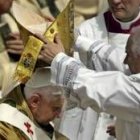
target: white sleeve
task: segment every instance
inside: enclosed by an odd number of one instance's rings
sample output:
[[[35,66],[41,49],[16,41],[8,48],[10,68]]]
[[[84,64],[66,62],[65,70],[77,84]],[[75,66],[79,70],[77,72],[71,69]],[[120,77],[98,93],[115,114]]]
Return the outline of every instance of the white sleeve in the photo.
[[[92,70],[90,70],[84,67],[76,60],[67,56],[63,54],[59,54],[54,60],[52,63],[52,78],[53,82],[62,85],[67,86],[71,89],[73,90],[73,96],[78,99],[82,108],[86,108],[89,106],[98,112],[106,112],[114,115],[121,119],[123,119],[129,121],[140,121],[140,116],[139,118],[140,112],[140,85],[139,80],[140,82],[140,76],[139,74],[131,76],[127,76],[120,72],[102,72],[98,73]]]
[[[87,20],[82,23],[81,24],[80,26],[76,28],[76,34],[81,36],[86,37],[92,40],[102,39],[103,41],[108,42],[108,35],[105,22],[103,14],[101,14],[97,16]]]
[[[121,71],[124,73],[129,74],[130,72],[128,66],[124,65],[123,62],[125,55],[125,53],[123,49],[114,46],[110,46],[108,43],[108,33],[106,29],[104,18],[104,17],[102,14],[98,16],[85,21],[75,30],[76,38],[75,46],[75,50],[79,52],[79,55],[81,60],[87,67],[91,69],[95,69],[97,71],[107,71],[111,70],[116,71]],[[100,39],[100,41],[102,45],[100,45],[99,41]],[[98,44],[97,42],[98,39]],[[106,46],[105,48],[103,47]],[[92,52],[91,50],[92,48]]]
[[[93,69],[97,71],[120,71],[126,74],[130,74],[128,66],[124,65],[123,62],[125,57],[125,53],[123,49],[109,45],[109,44],[104,42],[100,40],[97,40],[93,41],[87,38],[82,36],[78,36],[77,40],[76,41],[76,48],[79,53],[80,59],[88,68]]]

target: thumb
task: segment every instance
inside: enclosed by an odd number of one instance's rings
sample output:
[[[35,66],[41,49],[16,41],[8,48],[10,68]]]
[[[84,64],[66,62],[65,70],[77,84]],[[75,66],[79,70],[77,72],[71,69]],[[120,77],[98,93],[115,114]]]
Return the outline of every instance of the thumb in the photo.
[[[59,34],[57,33],[56,33],[54,38],[54,42],[60,45],[62,44],[61,38]]]

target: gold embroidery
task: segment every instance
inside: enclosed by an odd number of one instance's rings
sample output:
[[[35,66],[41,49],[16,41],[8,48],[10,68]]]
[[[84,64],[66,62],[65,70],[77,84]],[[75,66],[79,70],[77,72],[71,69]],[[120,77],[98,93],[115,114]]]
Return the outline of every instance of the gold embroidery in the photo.
[[[73,0],[70,0],[70,1],[67,6],[58,16],[54,22],[48,28],[44,35],[48,40],[53,41],[54,39],[55,34],[58,33],[60,34],[62,42],[65,48],[65,52],[70,55],[70,51],[73,44],[74,37],[73,33],[74,23],[74,5]],[[16,71],[14,75],[14,80],[18,82],[25,83],[31,76],[35,66],[39,53],[43,44],[44,43],[35,37],[31,36],[30,36],[28,40],[19,62],[17,66]]]

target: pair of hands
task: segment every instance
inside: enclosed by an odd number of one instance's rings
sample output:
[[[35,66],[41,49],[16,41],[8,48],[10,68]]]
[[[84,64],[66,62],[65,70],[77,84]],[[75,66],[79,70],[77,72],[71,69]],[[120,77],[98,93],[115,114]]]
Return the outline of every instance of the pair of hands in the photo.
[[[64,52],[64,49],[59,35],[57,33],[54,38],[54,42],[51,42],[41,35],[36,35],[36,37],[37,37],[44,42],[44,44],[41,51],[39,57],[37,58],[45,62],[50,64],[55,56],[60,52]],[[11,33],[8,38],[5,43],[6,45],[6,49],[8,53],[21,55],[21,54],[23,51],[24,47],[23,42],[21,38],[19,33]]]
[[[19,33],[10,33],[8,36],[8,37],[5,41],[6,48],[7,52],[13,54],[17,55],[21,55],[22,52],[24,48],[22,39],[21,38]]]
[[[54,38],[54,42],[51,42],[41,35],[39,35],[35,34],[36,38],[37,37],[44,42],[44,44],[40,53],[38,59],[50,64],[55,56],[60,52],[64,52],[64,49],[59,35],[57,33]],[[6,47],[7,52],[13,54],[17,55],[21,55],[24,49],[24,47],[23,42],[19,33],[10,33],[8,37],[5,41]],[[52,21],[56,20],[52,17],[47,17],[45,16],[46,21],[54,22]]]
[[[43,61],[49,64],[51,64],[51,63],[53,59],[58,53],[63,52],[64,52],[64,48],[62,42],[61,43],[61,39],[59,35],[60,34],[55,34],[54,40],[55,41],[51,42],[43,36],[38,34],[35,34],[36,37],[40,39],[40,40],[44,42],[44,46],[43,44],[42,49],[39,55],[38,59]],[[53,22],[55,19],[54,17],[50,17],[45,15],[42,15],[48,23],[49,20],[49,22]]]
[[[51,64],[52,61],[57,54],[61,52],[65,52],[64,49],[63,45],[61,41],[61,39],[59,35],[60,34],[55,34],[54,40],[55,41],[51,42],[43,36],[41,35],[36,34],[36,37],[40,39],[40,40],[44,42],[44,46],[43,44],[42,49],[38,58],[39,59],[49,64]]]

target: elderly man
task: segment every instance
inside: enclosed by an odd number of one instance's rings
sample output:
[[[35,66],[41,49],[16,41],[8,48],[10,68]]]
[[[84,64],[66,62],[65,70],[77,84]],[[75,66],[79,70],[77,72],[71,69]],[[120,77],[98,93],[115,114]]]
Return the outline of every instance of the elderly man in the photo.
[[[76,46],[85,45],[85,47],[92,47],[92,44],[94,44],[94,41],[100,39],[104,41],[105,43],[109,44],[115,47],[110,49],[108,47],[108,52],[105,54],[103,58],[105,58],[112,53],[113,54],[115,48],[117,47],[122,48],[123,52],[116,56],[111,57],[114,61],[113,65],[111,62],[105,59],[98,59],[98,57],[95,58],[94,61],[92,69],[94,69],[97,71],[118,70],[122,71],[123,72],[127,74],[130,73],[130,72],[127,66],[121,65],[120,66],[120,61],[122,64],[125,56],[125,50],[126,42],[130,34],[131,29],[136,26],[140,25],[140,18],[139,9],[140,1],[138,0],[108,0],[109,8],[110,9],[106,12],[90,19],[81,24],[77,30],[77,33],[78,37],[76,42]],[[100,116],[106,119],[101,119],[98,121],[100,127],[97,126],[99,131],[96,131],[96,136],[95,140],[101,139],[100,136],[101,136],[101,132],[108,137],[105,133],[106,133],[106,128],[102,129],[104,125],[105,127],[111,123],[107,116],[103,114],[103,115]],[[87,67],[91,69],[90,65],[89,67],[89,62],[83,55],[79,55],[81,60]],[[95,47],[94,50],[95,54],[98,53],[99,49]],[[96,116],[96,113],[89,111],[92,116]],[[87,117],[87,122],[91,118],[89,114]],[[85,43],[86,38],[90,39],[92,41],[86,41]],[[107,121],[108,119],[109,123],[105,121]],[[93,130],[93,125],[92,128]],[[119,65],[119,69],[118,68]]]
[[[125,53],[125,49],[126,43],[132,29],[132,28],[136,27],[140,25],[140,12],[139,8],[140,2],[139,0],[113,0],[108,0],[109,6],[109,11],[108,11],[103,14],[98,15],[100,16],[94,17],[88,20],[81,24],[77,30],[78,30],[78,34],[79,36],[77,40],[76,45],[83,44],[83,43],[86,44],[85,47],[88,46],[92,46],[92,42],[87,43],[89,44],[84,43],[83,37],[84,38],[85,37],[93,41],[93,44],[95,40],[100,40],[100,39],[109,44],[114,46],[115,47],[113,48],[118,47],[124,50]],[[107,64],[107,63],[103,65],[102,63],[95,66],[95,70],[99,71],[110,70],[118,70],[118,67],[116,66],[118,61],[116,59],[116,65],[115,62],[113,66]],[[123,61],[125,56],[124,52],[123,54],[120,54],[120,57],[119,59],[122,63]],[[126,69],[124,66],[121,66],[120,69],[121,71],[126,72],[127,67]],[[85,60],[84,60],[81,55],[81,60],[85,62],[83,63],[86,64]],[[106,55],[109,55],[112,51],[111,49]],[[98,50],[95,51],[95,52],[96,53]]]
[[[0,139],[4,140],[17,140],[22,139],[31,140],[49,140],[54,139],[63,140],[67,140],[67,138],[57,132],[54,132],[53,127],[48,123],[53,120],[57,117],[59,117],[63,107],[65,101],[63,88],[50,83],[50,69],[46,68],[41,68],[36,70],[36,71],[31,78],[26,84],[24,88],[21,88],[24,90],[20,90],[20,87],[17,87],[5,97],[1,100],[0,107],[0,113],[1,111],[0,120]]]
[[[79,102],[79,106],[83,108],[87,108],[89,106],[98,112],[106,112],[111,114],[117,116],[116,130],[116,134],[117,140],[133,140],[131,139],[139,140],[139,123],[140,121],[139,102],[140,96],[139,98],[140,87],[139,79],[140,65],[140,48],[139,50],[140,43],[139,39],[140,33],[140,29],[137,28],[132,34],[129,39],[127,44],[126,51],[127,55],[125,59],[124,63],[129,65],[129,67],[133,75],[129,76],[124,75],[122,72],[97,72],[90,70],[86,68],[78,61],[73,58],[69,57],[64,54],[59,52],[63,52],[63,46],[57,34],[55,40],[55,43],[52,44],[45,40],[47,43],[41,53],[43,60],[50,63],[52,61],[51,67],[52,73],[52,80],[54,83],[58,83],[62,85],[68,86],[72,91],[71,95],[77,98],[77,102]],[[92,49],[90,52],[92,58]],[[118,52],[116,49],[116,55]],[[56,54],[56,56],[53,60],[53,58]]]
[[[0,3],[0,15],[1,15],[9,10],[10,7],[12,3],[12,0],[10,0],[6,1],[5,5],[3,5],[4,1],[5,0],[1,0]],[[5,57],[5,53],[1,53],[4,49],[4,46],[3,41],[0,33],[0,45],[1,43],[0,48],[0,52],[1,54],[0,55],[1,61],[3,57],[4,55]],[[0,89],[2,85],[2,74],[0,74]],[[1,64],[0,66],[1,67]],[[1,69],[2,69],[3,68],[1,68]]]
[[[11,24],[12,23],[10,19],[9,21],[10,21],[11,27],[9,27],[8,24],[4,18],[4,13],[8,12],[12,4],[13,0],[9,0],[5,1],[4,0],[0,0],[0,15],[1,19],[0,24],[0,58],[1,62],[0,67],[0,91],[4,84],[4,80],[6,76],[12,73],[13,73],[15,67],[15,63],[13,63],[16,60],[16,62],[19,58],[19,53],[20,55],[23,49],[23,44],[21,39],[18,33],[14,33],[14,32],[18,31],[13,28],[10,28],[13,27],[13,24]],[[11,63],[9,62],[13,62]],[[10,72],[9,70],[10,68]],[[8,74],[7,72],[8,70]]]
[[[88,1],[82,0],[76,0],[74,1],[75,9],[75,25],[76,27],[80,25],[79,24],[85,20],[90,18],[98,14],[99,13],[106,11],[108,7],[107,0],[86,0]],[[70,0],[55,0],[56,5],[60,11],[62,11],[68,2]]]

